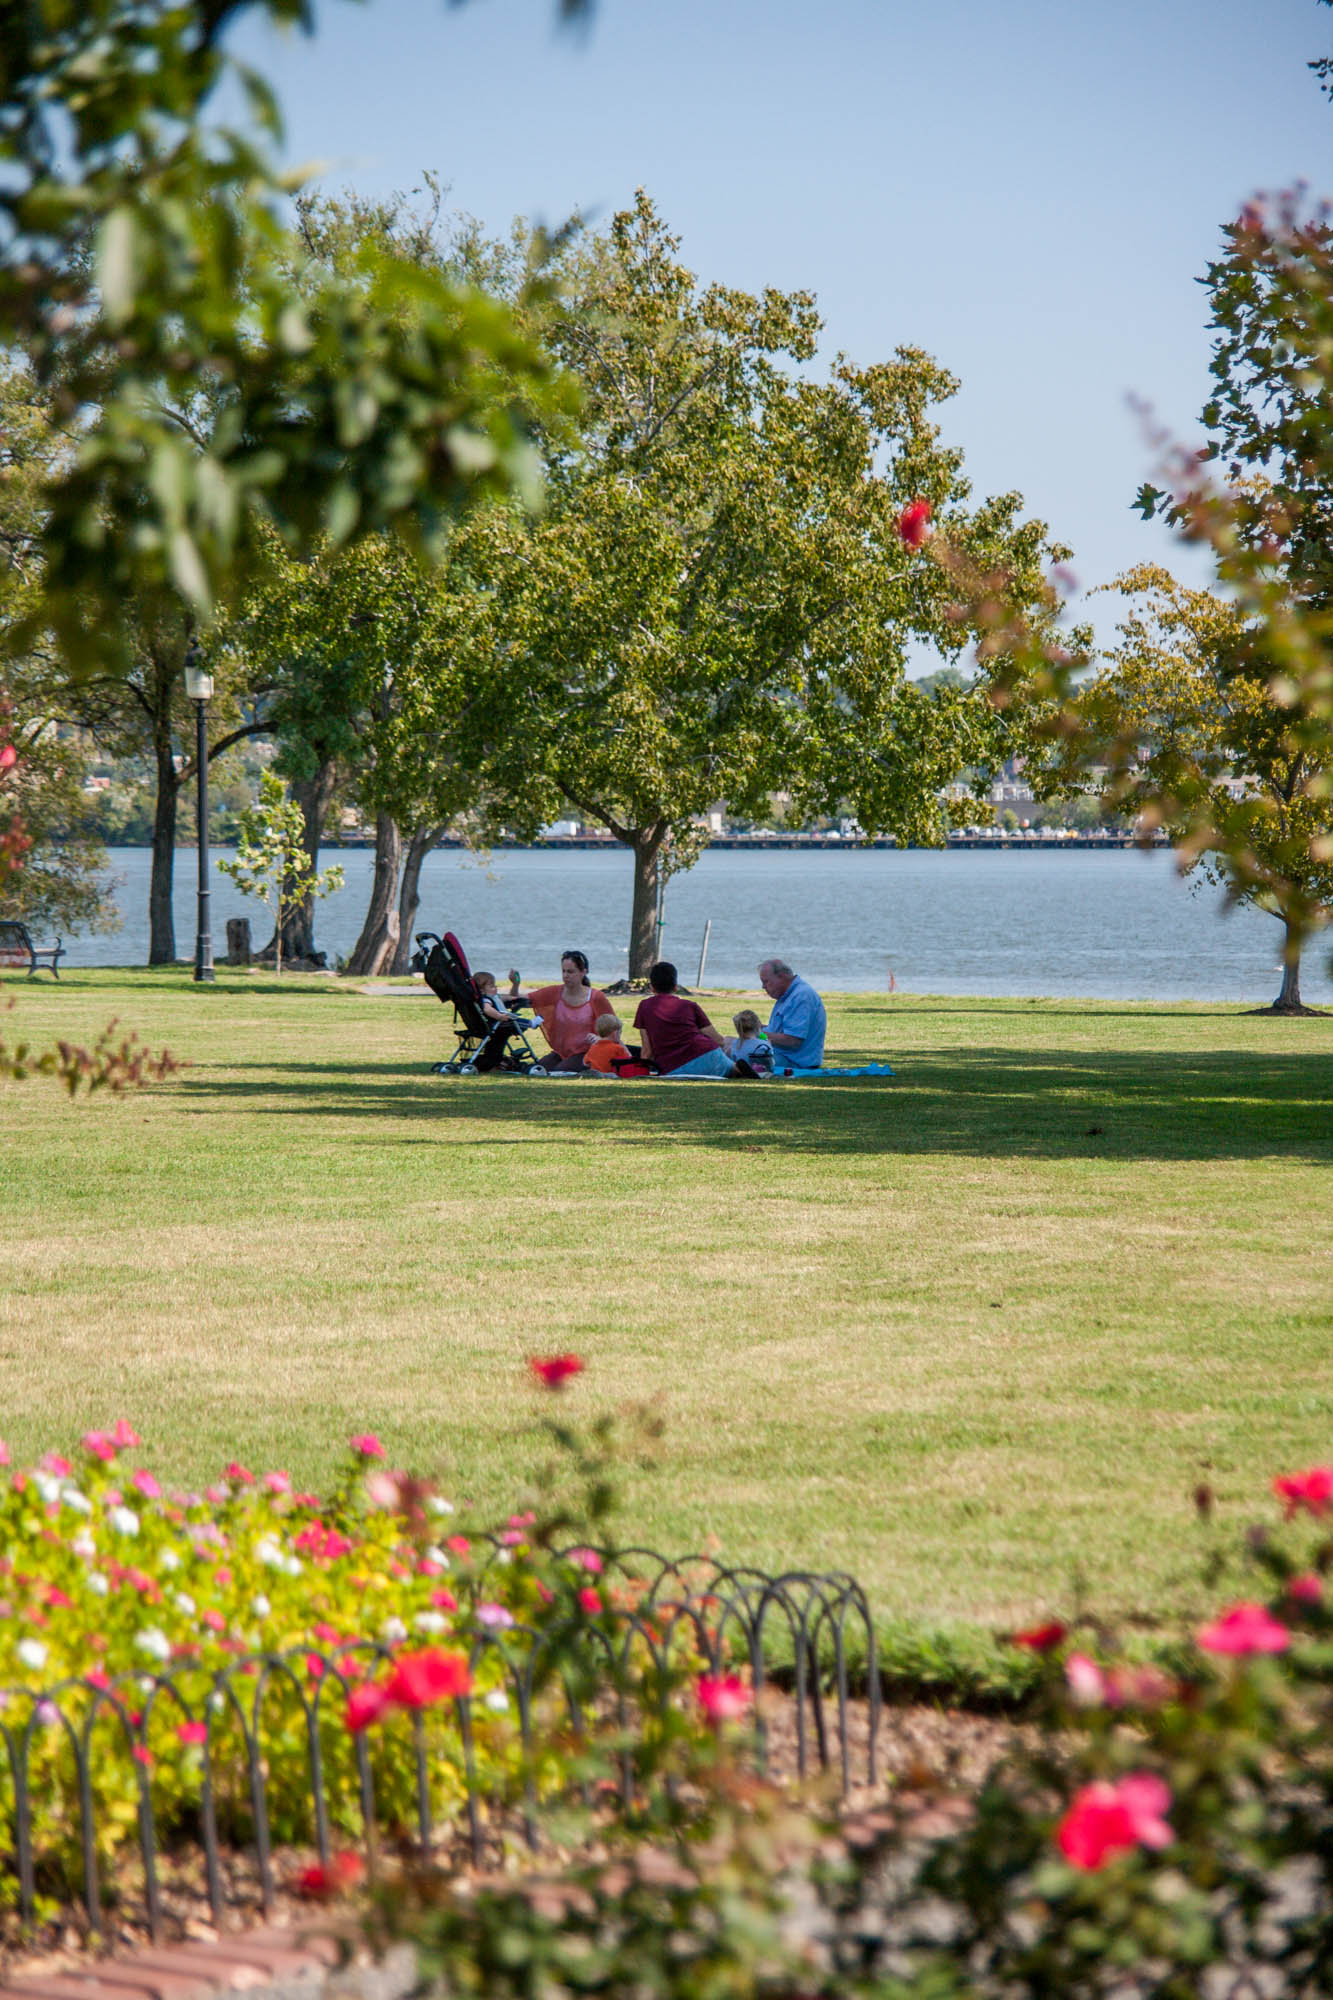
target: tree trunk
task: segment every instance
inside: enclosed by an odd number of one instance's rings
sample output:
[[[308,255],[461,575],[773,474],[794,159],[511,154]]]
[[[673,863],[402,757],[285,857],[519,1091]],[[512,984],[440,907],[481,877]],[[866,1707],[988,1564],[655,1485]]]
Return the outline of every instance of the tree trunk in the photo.
[[[362,930],[347,965],[348,973],[357,976],[375,976],[391,960],[398,941],[398,912],[395,906],[402,849],[401,830],[389,814],[377,813],[374,875],[370,902]]]
[[[169,724],[155,729],[156,792],[149,899],[150,941],[148,962],[150,966],[174,963],[176,955],[173,902],[174,861],[179,782],[172,754]]]
[[[393,975],[407,974],[413,947],[414,929],[420,904],[419,885],[420,872],[426,854],[434,848],[444,828],[438,824],[415,831],[408,846],[404,864],[398,906],[398,938],[392,961],[386,969]]]
[[[632,829],[626,843],[630,845],[634,860],[633,901],[627,976],[633,981],[644,981],[657,955],[656,919],[661,849],[668,829],[666,821],[658,820],[649,827]]]
[[[1301,1001],[1299,983],[1301,953],[1300,942],[1294,937],[1292,927],[1288,922],[1285,926],[1285,935],[1283,953],[1283,973],[1280,991],[1273,1005],[1273,1012],[1299,1014],[1305,1012]]]

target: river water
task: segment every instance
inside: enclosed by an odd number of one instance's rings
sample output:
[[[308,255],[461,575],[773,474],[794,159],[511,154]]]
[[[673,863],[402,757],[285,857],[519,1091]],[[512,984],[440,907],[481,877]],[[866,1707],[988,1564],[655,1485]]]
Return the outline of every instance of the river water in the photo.
[[[890,986],[930,993],[1267,1002],[1277,993],[1280,927],[1274,919],[1248,908],[1222,915],[1220,892],[1180,881],[1169,854],[1114,849],[994,850],[706,851],[692,872],[672,878],[666,893],[663,954],[678,963],[683,983],[695,984],[705,920],[712,919],[705,985],[753,987],[760,958],[780,954],[826,991],[876,991]],[[479,862],[456,850],[437,850],[424,864],[418,928],[456,931],[474,964],[502,974],[513,964],[528,981],[556,976],[560,951],[575,946],[588,954],[594,979],[607,984],[626,969],[632,864],[624,851],[511,850]],[[70,943],[69,965],[143,964],[147,956],[148,850],[120,848],[110,855],[123,929]],[[367,849],[321,857],[342,863],[347,886],[318,905],[315,936],[332,961],[355,943],[368,898],[373,857]],[[223,956],[227,916],[250,915],[256,945],[270,934],[264,911],[215,870],[211,895],[214,953]],[[177,955],[188,959],[194,952],[196,863],[192,850],[177,854],[175,901]],[[1328,934],[1308,949],[1301,983],[1308,1002],[1333,1003]]]

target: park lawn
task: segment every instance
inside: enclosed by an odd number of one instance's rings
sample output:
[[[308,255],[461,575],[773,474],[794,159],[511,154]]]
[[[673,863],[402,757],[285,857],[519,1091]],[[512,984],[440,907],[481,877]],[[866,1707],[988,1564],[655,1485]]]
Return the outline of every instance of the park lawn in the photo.
[[[571,1415],[653,1398],[667,1421],[659,1466],[628,1475],[621,1535],[675,1552],[711,1545],[736,1562],[853,1570],[883,1623],[963,1635],[1069,1608],[1079,1590],[1101,1611],[1152,1625],[1191,1616],[1205,1601],[1198,1570],[1209,1537],[1269,1512],[1270,1476],[1333,1456],[1333,1019],[1275,1020],[1217,1007],[845,996],[831,1000],[831,1060],[891,1059],[896,1077],[814,1085],[678,1085],[435,1078],[426,1067],[451,1042],[449,1014],[429,997],[385,998],[333,981],[222,973],[211,990],[174,972],[69,972],[58,985],[10,979],[6,1037],[91,1039],[111,1015],[189,1063],[179,1078],[123,1098],[70,1103],[48,1079],[4,1084],[0,1427],[17,1461],[127,1415],[159,1470],[197,1485],[232,1457],[319,1485],[353,1431],[379,1431],[396,1463],[442,1474],[446,1490],[506,1511],[545,1452],[526,1356],[575,1349],[589,1365],[562,1405]],[[1192,1504],[1200,1482],[1218,1495],[1211,1531]]]

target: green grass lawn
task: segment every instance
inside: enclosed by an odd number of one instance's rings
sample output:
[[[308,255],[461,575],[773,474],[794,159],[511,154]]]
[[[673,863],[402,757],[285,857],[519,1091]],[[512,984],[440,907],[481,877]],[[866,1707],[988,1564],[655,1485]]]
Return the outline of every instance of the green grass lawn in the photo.
[[[1263,1511],[1271,1473],[1333,1456],[1333,1020],[1274,1021],[1223,1008],[844,996],[831,1002],[831,1059],[889,1058],[897,1077],[824,1085],[544,1084],[428,1075],[451,1038],[449,1014],[430,998],[383,998],[325,981],[220,975],[202,990],[181,972],[69,973],[58,986],[9,980],[8,1036],[92,1038],[111,1014],[189,1062],[180,1078],[123,1099],[70,1103],[45,1079],[0,1085],[4,1135],[0,1428],[18,1459],[127,1414],[163,1471],[197,1483],[233,1455],[319,1483],[353,1430],[379,1430],[397,1462],[445,1473],[450,1490],[504,1507],[540,1453],[524,1357],[575,1348],[589,1363],[570,1410],[659,1397],[669,1425],[661,1466],[630,1481],[625,1533],[679,1553],[713,1538],[736,1561],[852,1569],[883,1619],[933,1626],[998,1626],[1067,1605],[1078,1582],[1107,1613],[1180,1616],[1200,1602],[1196,1482],[1212,1484],[1226,1529]]]

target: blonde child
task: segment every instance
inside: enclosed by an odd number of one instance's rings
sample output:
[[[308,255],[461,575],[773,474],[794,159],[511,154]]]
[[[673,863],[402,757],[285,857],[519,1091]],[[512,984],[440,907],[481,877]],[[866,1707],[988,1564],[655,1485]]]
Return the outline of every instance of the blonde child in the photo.
[[[773,1061],[772,1049],[764,1037],[761,1019],[755,1011],[743,1008],[733,1017],[734,1035],[723,1039],[723,1050],[734,1059],[746,1061],[756,1070],[765,1071],[771,1070]]]
[[[497,978],[489,972],[480,971],[472,973],[473,982],[480,1000],[482,1012],[490,1023],[495,1024],[513,1019],[513,1015],[507,1010],[499,996]]]
[[[585,1055],[585,1067],[610,1076],[616,1076],[615,1062],[630,1060],[630,1053],[621,1038],[622,1024],[614,1012],[599,1016],[595,1022],[595,1039]]]

